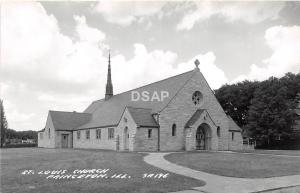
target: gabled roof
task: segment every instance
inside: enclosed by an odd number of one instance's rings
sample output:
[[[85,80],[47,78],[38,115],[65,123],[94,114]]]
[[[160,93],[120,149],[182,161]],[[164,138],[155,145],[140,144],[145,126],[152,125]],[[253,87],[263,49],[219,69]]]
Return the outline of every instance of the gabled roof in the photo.
[[[201,115],[205,110],[206,109],[198,109],[187,122],[188,123],[186,123],[184,128],[188,128],[192,126],[193,124],[194,126],[194,123],[198,120]]]
[[[83,125],[78,127],[78,129],[90,128],[110,126],[116,126],[118,123],[126,106],[131,106],[137,108],[143,108],[152,109],[152,113],[158,112],[163,109],[187,82],[193,75],[195,71],[194,70],[181,74],[159,81],[128,91],[113,96],[108,100],[103,100],[94,101],[83,113],[92,113],[91,121]],[[150,101],[141,101],[143,100],[133,101],[131,99],[131,91],[136,91],[140,93],[146,91],[150,93],[150,99],[154,92],[161,93],[161,91],[166,91],[169,93],[169,97],[162,101],[156,101],[158,100]]]
[[[186,123],[184,128],[188,128],[195,124],[200,117],[204,112],[206,112],[208,116],[214,125],[217,126],[211,117],[208,111],[206,110],[208,109],[197,109],[195,113],[192,116],[187,122],[188,123]]]
[[[45,130],[45,128],[42,129],[36,132],[44,132]]]
[[[229,120],[229,131],[234,131],[241,132],[241,129],[235,122],[231,117],[232,116],[227,115],[227,116]]]
[[[128,110],[134,120],[137,125],[137,126],[144,127],[153,127],[158,128],[159,126],[153,117],[151,113],[152,111],[151,109],[141,108],[127,107]]]
[[[87,113],[92,113],[96,110],[98,109],[96,108],[99,108],[101,104],[102,104],[106,101],[103,99],[102,99],[92,102],[84,112]]]
[[[72,130],[90,121],[92,115],[88,113],[67,112],[60,111],[49,111],[49,113],[51,117],[53,125],[56,131],[57,130],[64,130],[64,131],[68,130]]]

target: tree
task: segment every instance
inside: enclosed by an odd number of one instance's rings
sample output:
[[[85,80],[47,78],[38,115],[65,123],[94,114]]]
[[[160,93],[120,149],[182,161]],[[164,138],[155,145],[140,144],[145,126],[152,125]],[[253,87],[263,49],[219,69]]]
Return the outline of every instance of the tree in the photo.
[[[5,133],[6,139],[19,139],[24,140],[29,139],[33,139],[37,141],[38,136],[36,135],[38,134],[37,131],[28,130],[26,131],[17,131],[13,129],[10,129],[8,128]]]
[[[290,100],[295,100],[297,101],[295,102],[300,102],[296,100],[299,100],[299,96],[296,96],[300,94],[300,73],[296,74],[290,73],[291,72],[287,73],[286,73],[284,77],[280,78],[281,83],[288,88],[287,93],[287,98]]]
[[[258,82],[244,81],[243,82],[231,85],[225,85],[215,91],[218,100],[226,113],[226,114],[230,115],[233,119],[240,127],[244,127],[247,123],[248,111],[255,91],[259,84]]]
[[[243,129],[243,135],[249,137],[253,137],[262,142],[271,145],[272,140],[277,139],[281,139],[279,144],[284,145],[289,143],[297,137],[300,133],[295,133],[292,126],[296,124],[295,110],[298,105],[300,108],[300,74],[288,73],[280,79],[272,77],[265,81],[257,82],[245,81],[231,85],[225,85],[215,91],[216,96],[226,113],[231,116],[236,123]]]
[[[4,109],[3,104],[3,100],[0,99],[0,131],[1,139],[0,143],[1,147],[2,148],[5,142],[5,131],[7,130],[8,124],[6,118]]]
[[[296,105],[295,102],[295,96],[291,97],[289,95],[289,89],[284,82],[280,79],[272,77],[267,80],[260,83],[259,87],[255,90],[253,98],[249,109],[246,128],[248,134],[264,144],[269,145],[273,139],[287,138],[291,137],[292,131],[292,126],[295,120],[295,115],[293,111]]]

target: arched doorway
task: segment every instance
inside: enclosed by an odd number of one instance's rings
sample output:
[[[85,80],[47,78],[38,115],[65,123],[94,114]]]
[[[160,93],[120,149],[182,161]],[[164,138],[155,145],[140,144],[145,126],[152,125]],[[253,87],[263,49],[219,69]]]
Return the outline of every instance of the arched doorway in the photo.
[[[211,130],[209,126],[210,125],[205,124],[201,124],[197,129],[196,134],[196,149],[199,150],[210,150],[211,146]]]
[[[123,135],[124,139],[123,142],[124,140],[124,150],[128,150],[129,148],[129,138],[128,127],[125,127],[124,132],[124,137]]]

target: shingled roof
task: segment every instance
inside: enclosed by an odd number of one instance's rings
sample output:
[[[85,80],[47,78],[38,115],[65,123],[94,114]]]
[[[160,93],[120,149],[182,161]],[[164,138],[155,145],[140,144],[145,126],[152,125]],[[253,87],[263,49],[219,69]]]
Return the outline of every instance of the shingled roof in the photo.
[[[152,109],[152,113],[158,112],[163,109],[187,82],[193,75],[195,71],[194,70],[181,74],[159,81],[128,91],[113,96],[108,100],[102,100],[94,101],[83,113],[91,113],[92,115],[91,121],[79,127],[76,129],[93,128],[100,127],[115,126],[117,125],[126,106],[129,106],[137,108],[141,108]],[[169,92],[169,97],[162,101],[141,101],[143,100],[133,101],[131,99],[131,91],[137,91],[140,93],[144,91],[147,91],[152,94],[156,91],[156,92],[167,91]]]
[[[92,114],[86,113],[71,112],[55,111],[49,111],[55,130],[64,130],[64,131],[68,130],[72,130],[90,121]]]
[[[137,126],[144,127],[153,127],[158,128],[159,126],[153,117],[151,111],[152,113],[152,109],[141,108],[127,107],[128,110],[134,120],[137,125]]]

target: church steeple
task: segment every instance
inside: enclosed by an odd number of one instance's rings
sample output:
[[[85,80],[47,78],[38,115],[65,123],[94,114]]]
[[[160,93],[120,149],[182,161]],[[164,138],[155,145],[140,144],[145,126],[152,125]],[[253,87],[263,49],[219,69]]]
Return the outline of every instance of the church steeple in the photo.
[[[105,100],[106,100],[110,99],[113,95],[113,87],[111,77],[111,64],[110,55],[110,51],[109,49],[108,65],[107,81],[106,86]]]

